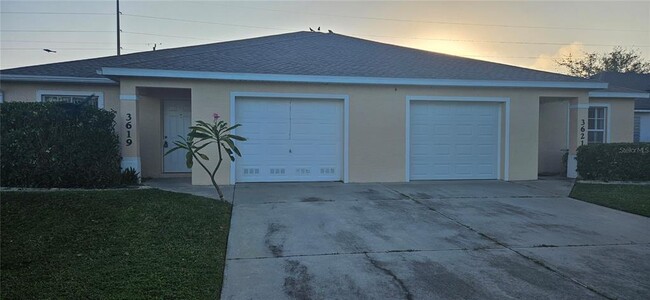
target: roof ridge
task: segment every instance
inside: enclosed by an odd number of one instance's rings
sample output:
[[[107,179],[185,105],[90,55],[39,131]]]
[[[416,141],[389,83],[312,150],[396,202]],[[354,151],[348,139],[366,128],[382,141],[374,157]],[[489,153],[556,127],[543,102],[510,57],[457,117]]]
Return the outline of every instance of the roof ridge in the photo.
[[[224,49],[220,49],[220,51],[226,51],[235,49],[239,49],[257,46],[264,45],[268,45],[282,42],[299,40],[303,39],[312,38],[315,36],[306,36],[302,37],[287,38],[280,40],[269,41],[252,44],[248,44],[236,46],[229,48]],[[221,43],[231,43],[249,40],[260,39],[271,37],[276,37],[284,35],[289,35],[301,33],[308,33],[304,31],[298,31],[294,32],[282,34],[267,36],[224,42]],[[216,51],[211,49],[204,51],[198,52],[173,55],[164,58],[175,58],[191,56],[198,55]],[[146,60],[136,61],[116,65],[123,67],[133,64],[141,63],[146,62],[158,60],[160,58],[151,58]],[[194,47],[209,46],[207,45],[222,44],[220,43],[214,43],[212,44],[197,45]],[[168,50],[182,49],[180,48],[173,48]]]
[[[64,61],[42,64],[32,65],[5,69],[1,69],[0,73],[7,71],[11,71],[25,68],[50,66],[58,64],[62,64],[83,62],[92,61],[101,61],[111,59],[122,59],[126,57],[135,57],[153,53],[157,54],[166,52],[175,51],[182,49],[204,47],[219,44],[223,44],[239,42],[250,40],[261,39],[299,33],[303,33],[306,31],[298,31],[294,32],[284,33],[273,35],[261,36],[242,39],[216,42],[204,44],[184,46],[172,48],[156,50],[154,51],[144,51],[118,55],[103,56],[97,57],[80,59],[76,60]],[[149,61],[153,59],[148,59],[148,60],[128,62],[127,64]],[[123,64],[115,64],[119,66]],[[162,59],[159,57],[155,59]]]
[[[466,60],[475,62],[493,64],[524,70],[538,72],[555,75],[559,75],[564,76],[569,78],[578,79],[585,81],[600,81],[574,76],[546,71],[523,67],[496,62],[489,61],[466,57],[450,54],[433,51],[426,50],[414,48],[398,45],[376,41],[337,33],[333,33],[339,36],[348,38],[358,40],[369,43],[374,43],[396,48],[405,49],[417,52],[422,52],[426,54],[432,54],[444,56],[453,58]]]

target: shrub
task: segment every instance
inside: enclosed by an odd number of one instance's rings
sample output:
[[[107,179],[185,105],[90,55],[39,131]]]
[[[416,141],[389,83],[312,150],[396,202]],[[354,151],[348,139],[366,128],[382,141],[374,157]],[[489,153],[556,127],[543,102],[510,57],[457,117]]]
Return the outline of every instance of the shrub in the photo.
[[[645,181],[650,180],[650,143],[615,143],[611,144],[592,144],[579,147],[577,153],[577,170],[580,176],[584,179],[610,181],[617,180]]]
[[[98,109],[89,105],[61,103],[41,103],[8,102],[0,104],[0,173],[0,186],[31,187],[108,187],[120,184],[120,157],[118,137],[114,130],[115,113]]]
[[[133,168],[131,167],[121,171],[121,184],[124,185],[138,185],[140,181],[139,177],[139,172],[138,172]]]

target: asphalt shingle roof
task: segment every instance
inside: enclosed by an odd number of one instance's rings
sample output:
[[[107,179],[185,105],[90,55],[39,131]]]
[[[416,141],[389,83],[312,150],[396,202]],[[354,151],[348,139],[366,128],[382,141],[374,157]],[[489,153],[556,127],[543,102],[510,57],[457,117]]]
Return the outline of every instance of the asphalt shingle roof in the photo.
[[[634,90],[650,92],[650,74],[623,73],[611,72],[603,72],[590,77],[593,79],[603,82],[607,82],[613,85]]]
[[[613,72],[603,72],[590,77],[593,79],[604,82],[608,82],[610,84],[607,91],[620,92],[650,92],[650,74],[623,73]],[[635,101],[635,110],[650,110],[650,99],[644,98],[637,98]]]
[[[77,77],[102,77],[96,72],[103,67],[112,67],[146,69],[240,73],[333,76],[443,79],[478,80],[578,82],[591,81],[585,79],[547,72],[403,47],[366,40],[338,34],[311,32],[295,32],[284,34],[233,41],[99,58],[1,70],[0,74],[15,75],[64,76]]]

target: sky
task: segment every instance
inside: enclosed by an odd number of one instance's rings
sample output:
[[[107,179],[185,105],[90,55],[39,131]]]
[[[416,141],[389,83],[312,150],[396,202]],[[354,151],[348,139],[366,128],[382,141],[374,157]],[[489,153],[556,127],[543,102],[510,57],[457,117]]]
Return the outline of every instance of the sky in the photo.
[[[521,1],[452,1],[189,1],[138,1],[120,0],[122,54],[160,49],[233,40],[320,28],[324,31],[332,30],[336,33],[409,47],[554,72],[565,72],[554,61],[568,54],[579,57],[585,52],[607,52],[617,45],[638,51],[646,60],[650,60],[650,1],[633,2],[617,1],[543,1],[539,2]],[[58,1],[0,1],[0,69],[112,55],[116,55],[116,0]],[[44,52],[44,47],[57,53]]]

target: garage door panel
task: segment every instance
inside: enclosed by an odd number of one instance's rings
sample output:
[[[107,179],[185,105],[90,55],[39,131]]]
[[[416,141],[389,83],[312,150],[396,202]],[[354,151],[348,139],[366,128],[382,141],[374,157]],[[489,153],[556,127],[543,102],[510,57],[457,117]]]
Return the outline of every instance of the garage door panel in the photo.
[[[497,177],[498,150],[499,104],[493,103],[422,101],[413,101],[411,105],[410,126],[417,129],[411,132],[410,139],[410,170],[411,179],[484,179]]]
[[[342,179],[343,157],[343,106],[341,100],[325,100],[252,98],[236,99],[236,121],[243,126],[237,129],[237,134],[247,137],[248,141],[240,144],[243,156],[237,161],[235,177],[238,182],[313,181],[334,181]]]

